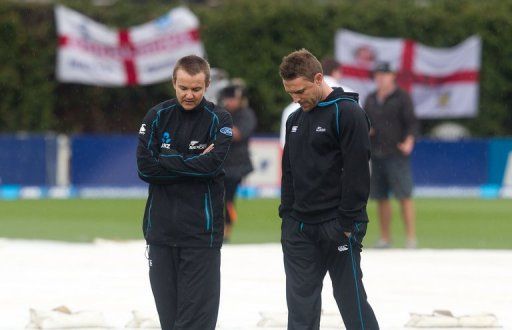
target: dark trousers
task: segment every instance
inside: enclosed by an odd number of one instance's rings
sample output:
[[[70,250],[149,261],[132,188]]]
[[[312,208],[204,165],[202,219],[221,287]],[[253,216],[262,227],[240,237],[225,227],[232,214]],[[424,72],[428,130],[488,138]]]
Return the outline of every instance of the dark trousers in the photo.
[[[225,191],[225,223],[229,225],[233,224],[236,220],[237,215],[234,207],[234,202],[237,189],[241,182],[241,178],[237,177],[230,177],[226,176],[224,179]]]
[[[288,310],[288,330],[319,330],[321,309],[321,293],[325,276],[328,271],[332,281],[333,293],[347,330],[375,330],[379,328],[375,315],[367,300],[367,296],[362,281],[362,274],[360,266],[360,254],[362,247],[362,240],[366,232],[366,222],[356,223],[349,239],[344,233],[338,220],[330,221],[314,225],[305,224],[291,219],[284,219],[282,225],[282,244],[286,277],[286,290]]]
[[[149,262],[149,276],[162,330],[211,330],[215,329],[218,314],[220,293],[220,248],[194,248],[172,247],[160,245],[151,245],[148,252]]]

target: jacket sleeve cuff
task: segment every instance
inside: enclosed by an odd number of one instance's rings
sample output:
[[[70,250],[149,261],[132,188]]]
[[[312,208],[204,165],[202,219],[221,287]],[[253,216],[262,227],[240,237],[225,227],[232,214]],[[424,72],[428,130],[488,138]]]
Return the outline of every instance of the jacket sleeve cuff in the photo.
[[[354,222],[353,219],[350,219],[345,217],[341,217],[340,220],[341,228],[346,232],[352,232],[354,226]]]
[[[360,212],[348,212],[340,210],[339,211],[339,215],[341,226],[346,232],[351,232],[353,229],[355,220],[360,217]]]
[[[290,209],[292,208],[286,207],[281,204],[279,207],[279,216],[282,220],[283,219],[288,216],[289,216],[292,210]]]

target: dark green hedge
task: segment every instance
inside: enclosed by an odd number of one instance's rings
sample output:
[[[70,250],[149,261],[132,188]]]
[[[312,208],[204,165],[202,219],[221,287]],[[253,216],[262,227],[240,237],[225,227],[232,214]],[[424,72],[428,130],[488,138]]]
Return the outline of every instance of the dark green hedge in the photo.
[[[481,75],[480,114],[478,118],[458,121],[469,127],[473,134],[481,136],[512,135],[512,19],[512,0],[466,1],[438,0],[396,1],[366,0],[357,1],[243,0],[217,0],[218,6],[193,5],[191,9],[198,15],[202,23],[202,36],[211,66],[225,68],[231,75],[245,78],[250,88],[251,103],[257,112],[260,124],[259,131],[269,132],[278,130],[281,109],[290,101],[283,91],[277,70],[282,56],[295,49],[306,47],[318,56],[333,55],[335,31],[342,27],[377,36],[412,38],[430,46],[446,47],[455,45],[472,34],[479,34],[483,39],[483,61]],[[3,1],[0,5],[0,131],[43,131],[50,130],[66,132],[133,132],[137,130],[141,118],[149,107],[172,95],[169,83],[145,87],[119,88],[103,88],[71,84],[59,84],[54,79],[56,40],[52,6],[19,4]],[[125,27],[145,22],[158,16],[182,2],[124,0],[111,7],[93,7],[89,1],[59,1],[109,25]],[[423,125],[427,129],[438,121],[424,121]]]

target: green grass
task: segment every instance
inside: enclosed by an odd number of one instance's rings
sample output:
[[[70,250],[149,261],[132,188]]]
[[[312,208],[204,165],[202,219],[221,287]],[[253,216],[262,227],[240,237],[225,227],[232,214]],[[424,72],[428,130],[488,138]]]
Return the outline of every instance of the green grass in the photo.
[[[59,240],[74,242],[88,242],[95,238],[118,239],[142,239],[141,222],[145,200],[75,200],[34,200],[0,201],[0,237],[14,238]],[[512,202],[507,200],[449,199],[416,199],[418,244],[423,248],[475,248],[508,249],[512,248]],[[270,199],[260,200],[238,200],[237,205],[239,219],[234,229],[232,243],[249,243],[278,242],[280,237],[280,221],[277,215],[278,200]],[[367,246],[371,246],[377,239],[378,229],[374,203],[370,203],[368,209],[371,220],[365,240]],[[395,246],[399,247],[404,245],[403,228],[397,204],[394,203],[393,233]]]

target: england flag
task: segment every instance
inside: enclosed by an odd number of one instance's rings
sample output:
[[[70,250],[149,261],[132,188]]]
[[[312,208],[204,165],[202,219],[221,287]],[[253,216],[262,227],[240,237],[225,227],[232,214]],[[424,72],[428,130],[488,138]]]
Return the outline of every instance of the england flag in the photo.
[[[364,100],[368,94],[374,90],[375,86],[372,80],[372,68],[379,62],[388,62],[397,74],[397,81],[399,85],[410,93],[413,99],[416,113],[419,118],[451,118],[474,117],[478,114],[479,76],[481,57],[481,39],[477,36],[472,36],[456,46],[449,48],[435,48],[426,46],[409,39],[373,37],[342,29],[338,31],[335,38],[335,47],[336,59],[341,63],[343,71],[343,83],[348,85],[360,93],[360,99]]]
[[[94,21],[78,12],[63,6],[57,6],[55,12],[58,37],[57,75],[58,81],[103,86],[145,85],[170,80],[174,65],[179,58],[191,54],[204,56],[204,49],[199,34],[199,22],[197,18],[189,9],[182,7],[174,9],[157,19],[142,25],[120,30],[113,29]]]

